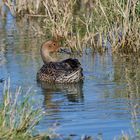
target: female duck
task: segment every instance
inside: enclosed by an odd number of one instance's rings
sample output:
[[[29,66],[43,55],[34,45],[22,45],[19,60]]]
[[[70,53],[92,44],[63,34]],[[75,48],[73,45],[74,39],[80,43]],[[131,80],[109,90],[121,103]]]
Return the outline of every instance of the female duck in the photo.
[[[40,49],[42,59],[44,63],[44,64],[40,70],[39,70],[37,74],[37,78],[40,82],[41,81],[52,83],[71,83],[78,82],[83,79],[82,68],[80,67],[80,63],[77,59],[73,59],[71,58],[58,62],[57,62],[55,58],[52,58],[50,54],[58,51],[60,47],[58,41],[53,40],[45,42],[41,47],[41,51]]]

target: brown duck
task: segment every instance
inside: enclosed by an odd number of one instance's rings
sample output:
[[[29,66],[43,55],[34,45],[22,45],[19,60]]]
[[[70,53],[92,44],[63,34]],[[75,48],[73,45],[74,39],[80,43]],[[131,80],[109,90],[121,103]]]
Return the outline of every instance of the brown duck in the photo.
[[[79,61],[77,60],[79,59],[73,59],[71,58],[60,61],[56,61],[56,59],[52,57],[51,56],[50,54],[54,52],[57,52],[60,48],[59,41],[55,40],[52,40],[45,42],[41,47],[40,51],[42,59],[44,63],[44,64],[41,68],[37,73],[37,80],[52,83],[72,83],[81,81],[83,79],[83,75],[81,66]]]

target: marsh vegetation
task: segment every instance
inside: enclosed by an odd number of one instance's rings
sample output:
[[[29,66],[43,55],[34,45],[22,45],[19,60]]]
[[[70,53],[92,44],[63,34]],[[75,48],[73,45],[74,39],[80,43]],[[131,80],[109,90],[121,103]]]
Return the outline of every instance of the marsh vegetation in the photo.
[[[2,0],[0,3],[0,63],[0,114],[0,139],[9,139],[13,140],[20,139],[49,139],[55,137],[62,139],[61,135],[56,135],[48,131],[49,125],[58,121],[58,125],[62,126],[60,133],[67,134],[74,128],[74,133],[78,133],[81,136],[86,129],[90,135],[92,130],[96,130],[93,135],[96,137],[95,133],[105,133],[104,138],[100,134],[99,139],[109,138],[113,138],[125,140],[132,139],[140,139],[139,119],[140,113],[139,109],[140,89],[140,38],[140,0]],[[60,34],[63,38],[61,44],[71,50],[72,57],[78,57],[83,67],[85,76],[84,83],[73,85],[48,85],[44,84],[38,85],[35,78],[37,70],[42,65],[39,52],[39,47],[42,42]],[[29,85],[35,87],[38,93],[37,95],[31,94],[32,90],[29,92],[22,92],[21,88],[13,91],[19,85],[26,89]],[[12,92],[11,92],[9,83],[2,83],[10,74]],[[36,99],[43,95],[43,100],[40,105]],[[39,130],[45,131],[45,135],[35,131],[40,124]],[[84,136],[81,139],[85,140],[92,137]],[[130,127],[127,121],[130,119],[132,122]],[[81,52],[82,56],[77,55],[75,52]],[[127,132],[131,126],[132,133]],[[101,129],[98,129],[98,126],[105,126]],[[122,134],[118,130],[125,130]],[[2,86],[5,91],[1,92]],[[9,16],[9,11],[13,18]],[[40,123],[43,117],[43,123]],[[116,133],[112,131],[115,128]],[[76,116],[75,112],[80,115]],[[61,57],[65,57],[62,53]],[[73,136],[76,134],[68,134]],[[70,139],[74,138],[70,136]]]
[[[14,92],[16,93],[12,93],[10,87],[10,80],[6,82],[5,83],[3,93],[0,105],[0,128],[1,126],[0,135],[0,139],[6,139],[4,140],[12,139],[10,140],[16,139],[14,140],[23,139],[33,139],[33,137],[32,135],[34,127],[39,123],[39,121],[43,115],[43,111],[40,107],[36,107],[36,109],[32,106],[34,106],[34,101],[30,99],[31,95],[28,90],[26,94],[22,95],[21,90],[21,88],[19,88]]]
[[[63,42],[65,46],[67,46],[72,49],[78,50],[80,51],[87,46],[91,48],[95,51],[103,52],[111,46],[112,52],[119,53],[121,52],[126,54],[131,53],[138,53],[139,55],[140,49],[140,39],[139,41],[140,35],[140,4],[139,0],[113,0],[109,1],[103,0],[87,0],[83,1],[79,0],[65,0],[60,1],[56,0],[45,0],[41,1],[37,0],[34,1],[30,0],[29,1],[23,0],[25,1],[18,0],[14,1],[10,0],[3,0],[3,5],[6,5],[9,9],[14,17],[15,17],[19,20],[24,19],[32,20],[37,19],[38,25],[42,25],[42,28],[39,28],[34,25],[32,27],[35,32],[40,35],[49,36],[62,35],[64,38]]]

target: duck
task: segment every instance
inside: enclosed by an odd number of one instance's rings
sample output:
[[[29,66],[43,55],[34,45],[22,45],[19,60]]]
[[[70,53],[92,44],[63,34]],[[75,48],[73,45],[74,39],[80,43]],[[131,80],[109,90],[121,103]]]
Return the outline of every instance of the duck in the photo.
[[[80,63],[78,59],[73,58],[69,58],[59,61],[55,58],[50,55],[55,52],[59,52],[60,48],[61,48],[59,44],[59,40],[55,39],[53,39],[48,41],[47,41],[41,45],[40,51],[41,57],[44,63],[42,67],[41,67],[37,73],[37,81],[39,81],[51,83],[76,83],[83,80],[83,70]]]

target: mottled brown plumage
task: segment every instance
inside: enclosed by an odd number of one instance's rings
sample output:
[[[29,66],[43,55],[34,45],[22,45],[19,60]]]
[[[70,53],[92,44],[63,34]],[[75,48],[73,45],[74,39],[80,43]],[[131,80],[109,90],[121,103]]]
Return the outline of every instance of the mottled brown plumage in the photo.
[[[71,58],[58,62],[53,58],[50,55],[50,53],[57,51],[60,47],[57,41],[52,40],[44,43],[41,48],[41,54],[44,64],[40,70],[39,70],[37,74],[37,78],[39,81],[43,81],[51,83],[72,83],[77,82],[83,79],[83,75],[81,65],[80,67],[80,63],[77,59],[73,59]]]

